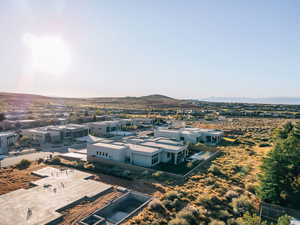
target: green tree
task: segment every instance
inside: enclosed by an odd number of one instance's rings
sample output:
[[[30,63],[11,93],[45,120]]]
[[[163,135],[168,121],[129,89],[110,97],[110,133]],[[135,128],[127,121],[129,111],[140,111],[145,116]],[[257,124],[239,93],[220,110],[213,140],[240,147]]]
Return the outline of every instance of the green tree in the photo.
[[[275,140],[278,139],[286,139],[292,131],[294,127],[294,126],[291,122],[287,122],[281,129],[277,129],[275,133]]]
[[[290,130],[287,139],[281,139],[277,140],[275,147],[272,149],[264,160],[261,168],[263,173],[260,176],[260,182],[259,195],[263,201],[281,205],[287,207],[295,208],[300,209],[299,203],[300,199],[300,140],[297,135],[299,123],[291,132]]]
[[[298,122],[295,126],[293,130],[293,134],[296,138],[300,139],[300,122]]]

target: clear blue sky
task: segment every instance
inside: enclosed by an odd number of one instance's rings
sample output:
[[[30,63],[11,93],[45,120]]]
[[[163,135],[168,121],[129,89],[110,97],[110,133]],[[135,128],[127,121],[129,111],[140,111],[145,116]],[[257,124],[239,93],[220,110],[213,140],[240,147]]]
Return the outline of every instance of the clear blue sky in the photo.
[[[104,1],[60,0],[43,1],[27,0],[0,1],[0,91],[21,92],[60,96],[138,96],[158,93],[180,98],[200,98],[213,96],[232,97],[262,97],[283,96],[300,97],[300,2],[296,0],[255,0],[251,1],[235,0],[179,1],[173,0],[157,1],[135,0]],[[36,38],[45,37],[59,37],[67,48],[71,59],[68,68],[60,74],[32,69],[32,58],[29,47],[24,44],[24,37],[28,34]],[[47,68],[53,65],[51,59]],[[49,47],[45,46],[45,51],[49,51]]]

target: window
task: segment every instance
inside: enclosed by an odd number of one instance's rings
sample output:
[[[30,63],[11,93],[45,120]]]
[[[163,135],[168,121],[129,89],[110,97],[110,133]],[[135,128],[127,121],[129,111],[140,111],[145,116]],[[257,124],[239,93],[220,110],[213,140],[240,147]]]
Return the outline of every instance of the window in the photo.
[[[167,158],[170,158],[171,157],[171,153],[168,152],[167,154]]]
[[[157,163],[159,160],[159,156],[160,155],[156,154],[152,156],[152,165]]]

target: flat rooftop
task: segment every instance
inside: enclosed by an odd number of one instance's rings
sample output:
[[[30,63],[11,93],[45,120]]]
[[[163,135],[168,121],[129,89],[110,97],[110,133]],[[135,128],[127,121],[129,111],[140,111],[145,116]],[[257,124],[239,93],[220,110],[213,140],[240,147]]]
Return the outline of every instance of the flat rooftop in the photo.
[[[58,169],[50,167],[46,167],[33,173],[44,178],[43,178],[32,183],[37,186],[27,189],[20,189],[0,196],[0,203],[1,207],[0,214],[0,225],[37,225],[46,224],[59,219],[63,216],[58,211],[63,208],[82,199],[100,196],[104,192],[112,188],[110,187],[112,186],[93,180],[87,178],[91,176],[91,174],[75,170],[70,170],[61,171]],[[28,209],[30,209],[32,213],[28,213]]]
[[[120,150],[124,149],[125,146],[123,145],[112,144],[99,142],[100,143],[91,144],[94,146],[105,148],[115,149]]]
[[[0,136],[7,136],[14,135],[17,133],[11,132],[0,132]]]
[[[147,141],[149,142],[144,142],[140,144],[142,145],[152,147],[159,148],[167,150],[176,151],[180,151],[185,147],[183,146],[177,146],[168,144],[164,144],[151,141]]]
[[[134,151],[148,153],[155,153],[161,151],[157,148],[155,148],[141,145],[129,144],[128,143],[129,148]]]
[[[166,138],[162,137],[158,137],[151,140],[152,141],[157,142],[159,143],[172,145],[179,146],[183,146],[182,142],[173,140],[171,139]]]

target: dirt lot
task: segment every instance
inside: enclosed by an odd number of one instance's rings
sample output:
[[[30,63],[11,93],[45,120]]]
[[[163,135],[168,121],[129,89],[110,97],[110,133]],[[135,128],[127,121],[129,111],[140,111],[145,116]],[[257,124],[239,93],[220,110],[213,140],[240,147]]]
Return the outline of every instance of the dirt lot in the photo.
[[[32,175],[31,176],[31,172],[42,168],[46,166],[35,162],[31,164],[31,166],[27,169],[23,170],[19,170],[15,168],[0,169],[0,195],[16,190],[22,188],[29,188],[29,183],[36,180],[40,179],[39,177]]]

